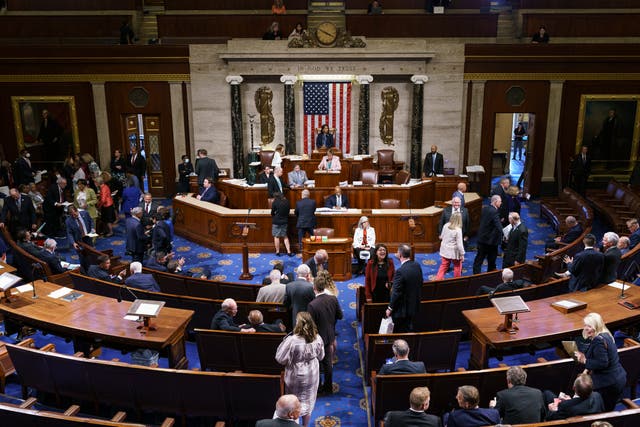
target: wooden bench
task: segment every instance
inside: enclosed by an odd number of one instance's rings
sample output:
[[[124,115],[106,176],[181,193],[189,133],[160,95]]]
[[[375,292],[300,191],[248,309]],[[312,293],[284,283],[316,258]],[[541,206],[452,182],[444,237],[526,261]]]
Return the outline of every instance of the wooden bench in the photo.
[[[265,2],[262,0],[165,0],[165,7],[167,11],[176,10],[219,10],[230,11],[234,10],[250,12],[259,10],[266,13],[271,11],[270,6],[272,2]],[[288,13],[293,10],[307,10],[308,6],[307,0],[287,0],[285,4]]]
[[[6,384],[6,378],[11,374],[15,373],[15,368],[9,356],[4,342],[0,342],[0,393],[4,393]],[[23,340],[16,345],[26,347],[35,348],[35,344],[33,338],[30,338]],[[47,344],[40,349],[43,351],[54,351],[55,347],[51,344]]]
[[[13,255],[13,264],[17,269],[17,274],[27,282],[31,282],[34,278],[33,271],[33,264],[39,264],[42,268],[42,270],[49,280],[64,280],[64,276],[69,273],[62,273],[58,275],[53,275],[52,271],[48,264],[45,262],[28,253],[18,246],[11,236],[6,227],[2,227],[0,231],[4,240],[11,248]]]
[[[462,329],[431,332],[396,334],[365,334],[364,338],[365,348],[365,369],[363,373],[366,383],[369,384],[371,371],[378,370],[387,359],[393,356],[392,345],[395,340],[402,339],[408,343],[410,350],[409,356],[412,361],[423,361],[428,372],[447,371],[454,371],[459,343],[462,336]]]
[[[285,369],[275,359],[276,350],[284,337],[285,333],[246,333],[204,329],[196,329],[195,333],[200,363],[203,370],[207,370],[223,372],[238,371],[252,373],[278,374]]]
[[[593,220],[593,210],[585,199],[572,189],[567,187],[556,197],[541,199],[540,208],[541,217],[546,218],[553,226],[558,233],[564,233],[566,230],[565,220],[567,216],[573,216],[580,222],[584,229],[591,227]]]
[[[608,223],[612,231],[621,234],[627,234],[628,230],[626,224],[627,220],[640,217],[640,197],[632,190],[615,180],[610,180],[605,191],[589,191],[589,199],[594,208],[601,214]]]
[[[436,15],[430,14],[396,14],[386,13],[382,15],[350,14],[346,15],[346,27],[354,36],[377,37],[389,37],[393,38],[404,37],[458,37],[473,38],[496,37],[497,33],[498,13],[473,13]]]
[[[425,300],[421,301],[418,315],[413,320],[415,330],[420,332],[455,329],[460,329],[466,334],[469,330],[468,325],[463,316],[461,311],[493,306],[487,295],[481,295],[439,300]],[[526,301],[543,298],[568,292],[567,286],[568,278],[550,280],[546,283],[534,285],[519,290],[496,293],[495,296],[507,296],[513,294],[519,295]],[[364,305],[363,319],[361,323],[363,334],[376,333],[379,329],[379,325],[389,303],[368,303]]]
[[[381,420],[388,410],[407,410],[410,391],[415,387],[426,386],[432,391],[429,412],[438,415],[457,407],[455,397],[458,387],[464,385],[472,385],[478,388],[480,396],[480,407],[488,407],[489,401],[501,390],[507,388],[506,373],[509,367],[505,367],[468,371],[403,375],[377,375],[372,380],[372,400],[375,420]],[[571,358],[552,361],[546,361],[521,366],[527,373],[527,385],[542,390],[548,389],[557,392],[571,393],[572,384],[575,378],[584,369]],[[624,348],[619,349],[620,359],[628,373],[629,381],[635,385],[638,380],[635,366],[640,355],[640,345],[632,340],[626,340]]]
[[[201,416],[230,421],[248,421],[272,417],[275,403],[284,391],[282,376],[278,375],[268,375],[190,371],[146,367],[117,362],[103,361],[40,351],[7,344],[7,349],[13,362],[24,389],[28,387],[53,394],[59,402],[62,398],[77,402],[88,402],[87,407],[97,408],[104,404],[112,405],[114,410],[133,410],[138,413],[152,412],[183,417],[192,416]]]

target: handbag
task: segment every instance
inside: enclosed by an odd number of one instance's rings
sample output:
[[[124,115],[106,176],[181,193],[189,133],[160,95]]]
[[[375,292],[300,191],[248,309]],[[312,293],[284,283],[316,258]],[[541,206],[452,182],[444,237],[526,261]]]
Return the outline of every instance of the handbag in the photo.
[[[393,333],[394,325],[394,324],[391,317],[383,317],[380,324],[379,330],[378,334],[389,334]]]

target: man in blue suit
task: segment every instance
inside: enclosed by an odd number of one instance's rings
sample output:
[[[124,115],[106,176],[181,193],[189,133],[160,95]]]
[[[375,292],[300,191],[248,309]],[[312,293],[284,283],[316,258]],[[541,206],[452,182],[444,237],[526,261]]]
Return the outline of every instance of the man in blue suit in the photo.
[[[580,237],[583,232],[583,229],[574,216],[566,216],[565,222],[567,229],[566,233],[564,235],[556,237],[553,241],[546,242],[545,247],[545,251],[557,249],[562,246],[571,243]]]
[[[465,182],[461,182],[459,183],[458,183],[456,191],[454,191],[452,195],[452,199],[456,197],[460,199],[461,203],[461,207],[465,208],[464,207],[465,203],[464,194],[467,190],[467,185]]]
[[[430,403],[430,390],[426,387],[415,387],[410,394],[410,409],[403,411],[390,411],[385,415],[384,422],[385,427],[402,427],[406,426],[425,427],[441,427],[442,425],[440,418],[434,415],[428,414],[425,412],[428,408]]]
[[[600,279],[604,265],[604,256],[601,252],[597,251],[594,247],[596,240],[594,234],[588,234],[583,238],[584,250],[576,254],[574,258],[567,256],[564,257],[564,261],[567,265],[568,269],[566,275],[570,274],[569,289],[570,292],[581,291],[586,291],[595,287],[599,284]]]
[[[142,262],[146,248],[148,237],[145,232],[145,228],[141,221],[142,215],[142,208],[136,207],[131,210],[131,217],[127,218],[126,227],[126,254],[132,255],[132,260]]]
[[[162,292],[159,286],[155,280],[152,274],[142,274],[142,264],[138,261],[130,263],[130,270],[131,274],[125,281],[125,285],[143,290],[155,292]]]
[[[390,375],[399,374],[414,374],[425,373],[427,372],[423,361],[413,362],[409,360],[409,353],[410,349],[408,343],[404,340],[398,339],[393,342],[392,348],[395,361],[392,363],[385,363],[380,369],[379,374],[383,375],[386,374]]]
[[[68,216],[65,222],[67,233],[67,237],[69,244],[73,246],[77,250],[81,249],[77,242],[81,241],[89,245],[93,246],[92,238],[86,234],[95,233],[94,225],[92,220],[87,211],[79,211],[75,206],[71,205],[68,208]]]
[[[631,234],[629,236],[630,243],[629,250],[633,249],[640,241],[640,226],[637,218],[632,218],[626,222],[627,227]]]
[[[214,203],[218,203],[219,199],[218,193],[215,187],[212,182],[212,177],[208,177],[203,180],[203,188],[201,193],[197,197],[198,200]]]
[[[53,274],[60,274],[65,272],[66,270],[61,264],[60,258],[55,252],[57,246],[57,242],[53,239],[49,238],[45,240],[43,247],[44,249],[40,254],[39,258],[44,261],[48,264]]]
[[[349,209],[349,203],[348,199],[346,195],[342,194],[342,188],[336,185],[334,194],[330,195],[325,201],[325,207],[332,209]]]
[[[300,252],[302,249],[302,239],[305,233],[313,234],[313,231],[316,226],[316,215],[315,217],[316,201],[309,198],[310,194],[309,190],[304,189],[301,194],[301,199],[296,203],[295,214],[297,218],[297,222],[296,226],[298,231],[298,245]]]

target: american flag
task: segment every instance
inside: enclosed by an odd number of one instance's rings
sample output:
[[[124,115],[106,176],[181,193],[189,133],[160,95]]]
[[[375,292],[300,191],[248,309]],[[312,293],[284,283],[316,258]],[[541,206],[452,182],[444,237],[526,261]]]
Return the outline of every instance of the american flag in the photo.
[[[346,82],[336,83],[307,82],[303,83],[304,101],[304,152],[309,155],[315,148],[317,130],[324,124],[336,129],[335,140],[335,146],[345,153],[350,153],[351,95],[351,83]]]

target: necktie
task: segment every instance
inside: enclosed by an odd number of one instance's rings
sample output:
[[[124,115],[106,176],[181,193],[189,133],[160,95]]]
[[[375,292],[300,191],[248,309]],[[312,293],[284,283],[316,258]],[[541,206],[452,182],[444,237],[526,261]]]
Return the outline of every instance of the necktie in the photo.
[[[432,168],[435,174],[435,168],[436,158],[437,154],[433,154],[432,159],[433,163],[433,167]]]
[[[150,213],[150,205],[151,204],[147,203],[145,205],[145,211],[148,213]]]
[[[584,164],[585,162],[586,164],[586,155],[583,154],[582,159]]]
[[[339,195],[337,195],[336,200],[336,205],[337,207],[341,207],[341,196]]]
[[[134,156],[136,155],[132,156],[131,162],[132,166],[136,163],[135,162],[136,156]]]
[[[62,203],[64,202],[63,197],[63,191],[61,187],[59,187],[59,193],[60,195],[59,200],[60,198],[59,202]]]
[[[21,210],[21,198],[18,198],[16,202],[18,211],[20,212]]]
[[[363,245],[367,246],[367,229],[365,228],[363,228]]]
[[[276,181],[278,185],[279,189],[279,190],[282,194],[283,191],[281,183],[279,178],[277,177],[276,176]]]
[[[79,227],[80,233],[81,233],[81,237],[83,237],[87,234],[86,231],[85,225],[80,216],[78,216],[77,220],[76,220]]]

